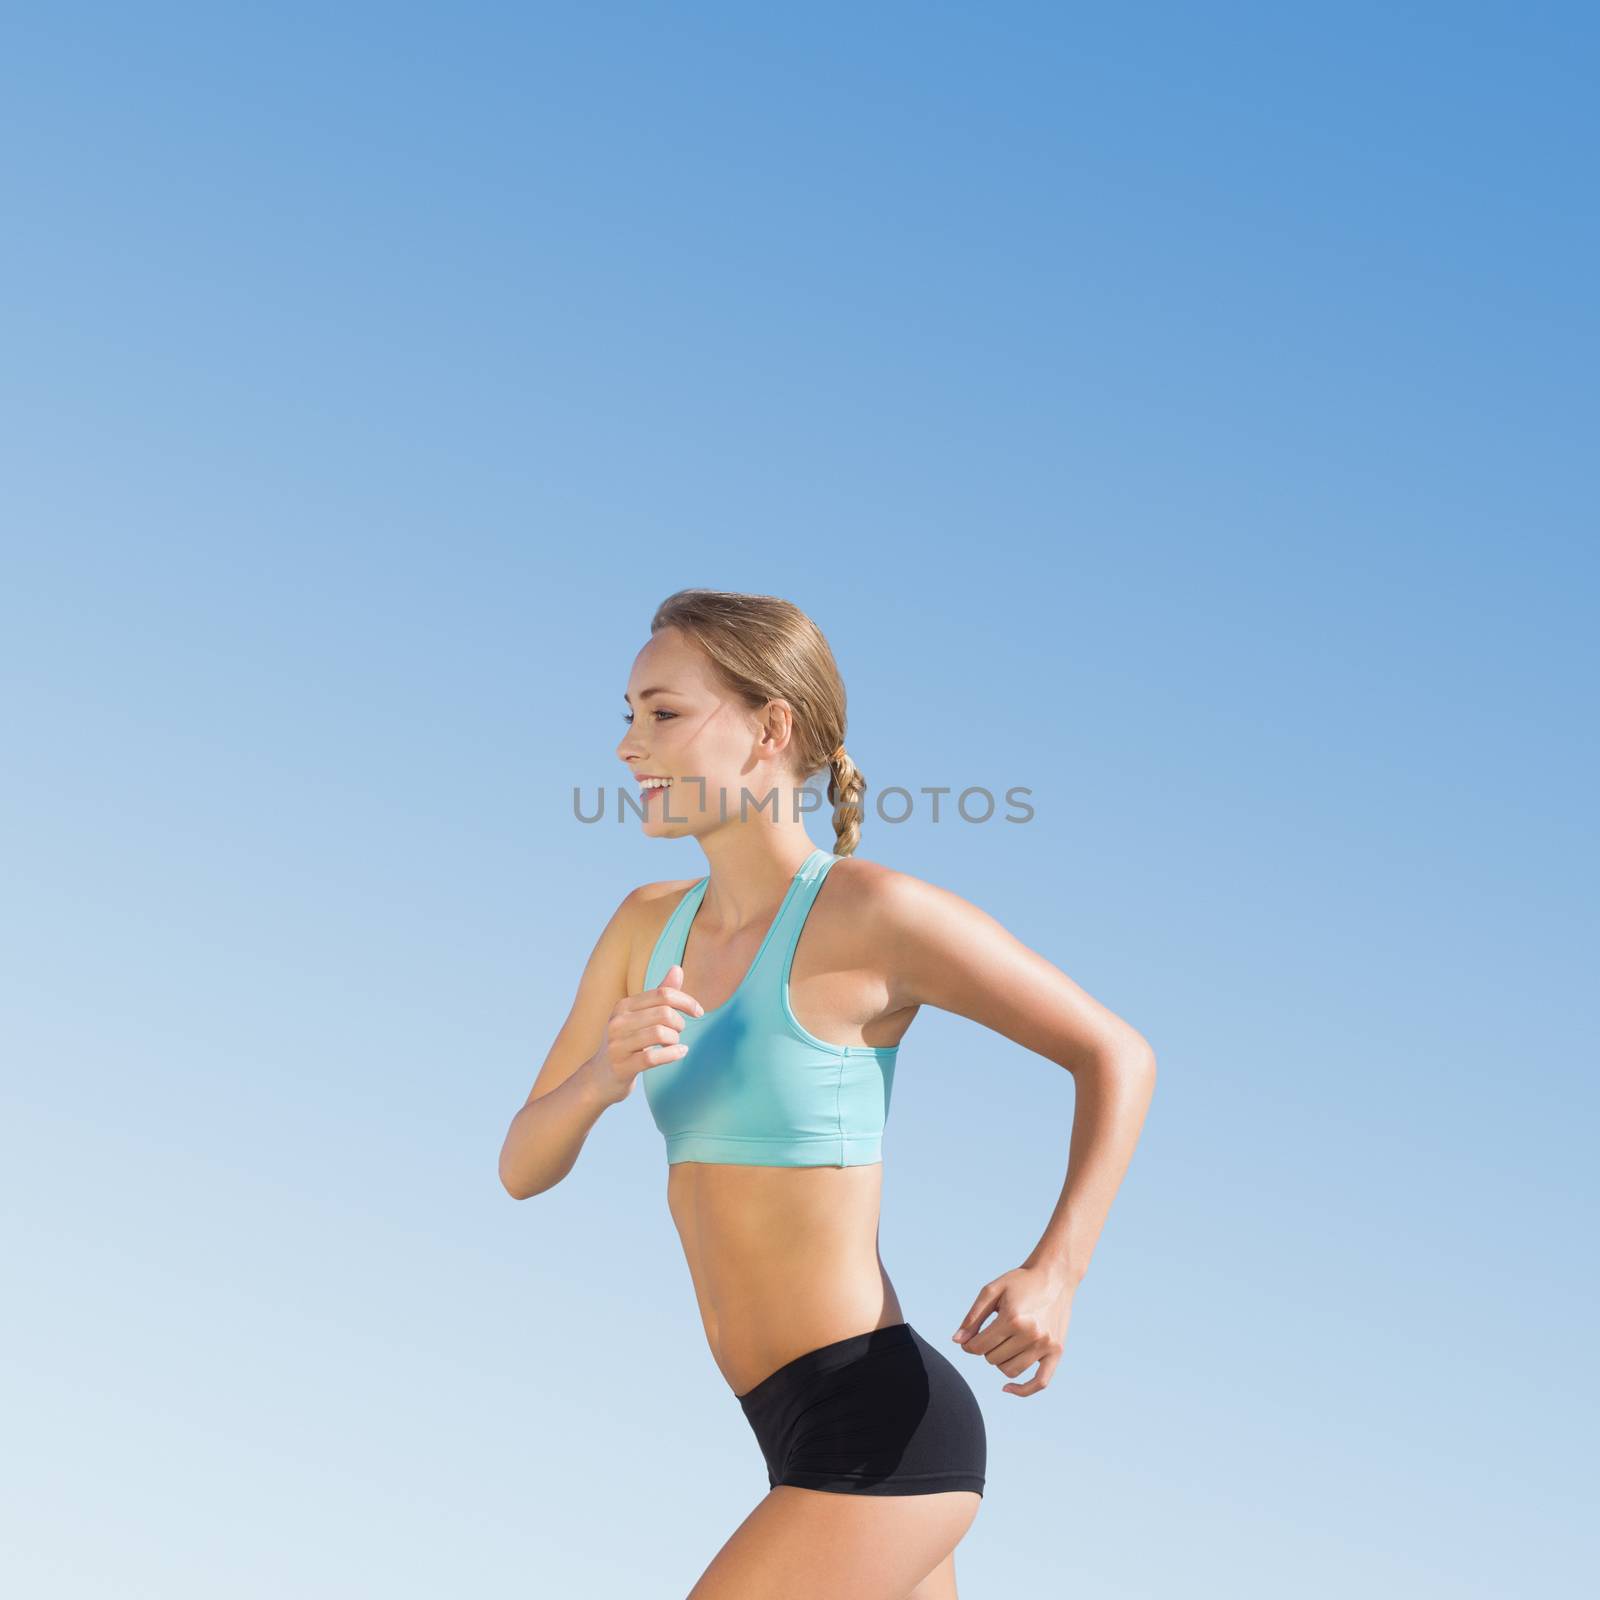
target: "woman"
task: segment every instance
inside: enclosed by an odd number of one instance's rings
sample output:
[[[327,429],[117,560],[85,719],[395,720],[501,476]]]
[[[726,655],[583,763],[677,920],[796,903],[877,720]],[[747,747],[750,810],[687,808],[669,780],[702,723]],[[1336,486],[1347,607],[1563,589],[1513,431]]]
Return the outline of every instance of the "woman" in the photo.
[[[957,1331],[958,1346],[1014,1379],[1002,1391],[1026,1397],[1044,1391],[1060,1359],[1073,1298],[1133,1150],[1154,1087],[1154,1054],[1144,1038],[974,905],[914,877],[856,857],[864,781],[844,750],[845,692],[826,640],[798,608],[773,597],[685,589],[662,603],[629,677],[627,731],[617,750],[642,788],[642,830],[654,838],[694,838],[707,856],[709,876],[644,884],[624,898],[589,956],[572,1009],[503,1145],[500,1179],[518,1199],[544,1192],[569,1173],[592,1125],[640,1080],[668,1150],[668,1196],[714,1359],[745,1413],[767,1466],[769,1491],[703,1572],[688,1600],[742,1600],[801,1595],[838,1600],[949,1600],[957,1595],[952,1552],[975,1518],[984,1489],[986,1439],[981,1409],[960,1371],[907,1322],[878,1252],[882,1136],[898,1046],[921,1005],[930,1004],[978,1021],[1074,1073],[1077,1105],[1066,1186],[1044,1233],[1026,1259],[979,1289]],[[815,849],[801,821],[804,781],[827,765],[836,839],[832,852]]]

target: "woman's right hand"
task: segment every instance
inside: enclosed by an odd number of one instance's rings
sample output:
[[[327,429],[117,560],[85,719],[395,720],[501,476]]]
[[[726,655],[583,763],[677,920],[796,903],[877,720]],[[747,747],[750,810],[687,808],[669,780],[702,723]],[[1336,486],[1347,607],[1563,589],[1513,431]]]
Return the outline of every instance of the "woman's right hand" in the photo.
[[[681,1058],[689,1049],[678,1037],[685,1023],[685,1011],[696,1016],[704,1015],[704,1006],[680,987],[683,979],[682,965],[671,965],[658,987],[618,1000],[606,1024],[606,1038],[591,1061],[613,1100],[625,1100],[642,1070]]]

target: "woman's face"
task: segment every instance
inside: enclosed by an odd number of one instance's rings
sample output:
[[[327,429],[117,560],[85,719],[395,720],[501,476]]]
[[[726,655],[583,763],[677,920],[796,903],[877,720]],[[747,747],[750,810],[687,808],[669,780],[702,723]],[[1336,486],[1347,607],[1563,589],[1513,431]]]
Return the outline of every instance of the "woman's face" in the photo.
[[[772,702],[764,716],[752,712],[717,681],[708,659],[678,629],[669,627],[654,634],[634,661],[625,696],[628,727],[616,750],[636,780],[649,776],[670,779],[668,788],[641,786],[644,832],[671,838],[697,834],[724,821],[740,820],[741,791],[748,791],[745,816],[754,816],[757,803],[764,800],[769,816],[777,805],[789,807],[793,781],[785,768],[792,730],[786,702]]]

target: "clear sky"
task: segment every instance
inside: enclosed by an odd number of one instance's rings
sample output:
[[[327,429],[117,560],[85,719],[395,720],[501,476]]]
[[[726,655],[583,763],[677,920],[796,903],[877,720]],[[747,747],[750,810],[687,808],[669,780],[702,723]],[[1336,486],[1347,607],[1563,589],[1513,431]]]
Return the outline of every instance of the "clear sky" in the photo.
[[[680,1597],[767,1486],[759,1450],[706,1348],[665,1200],[665,1156],[641,1093],[604,1116],[563,1185],[520,1205],[500,1190],[495,1161],[607,915],[634,883],[701,872],[698,849],[572,818],[572,788],[614,783],[627,672],[661,597],[688,584],[784,594],[823,626],[847,678],[850,750],[872,787],[1032,789],[1028,823],[866,819],[860,851],[969,897],[1146,1033],[1161,1061],[1155,1105],[1043,1395],[1007,1397],[998,1371],[957,1352],[989,1424],[988,1496],[956,1559],[964,1596],[1493,1597],[1573,1593],[1593,1563],[1595,1008],[1595,20],[1583,6],[88,6],[59,3],[4,23],[0,649],[5,1335],[0,1585],[31,1600],[477,1594]],[[912,1324],[943,1344],[979,1288],[1034,1246],[1061,1188],[1074,1096],[1066,1072],[963,1019],[926,1011],[902,1046],[886,1148],[882,1254]]]

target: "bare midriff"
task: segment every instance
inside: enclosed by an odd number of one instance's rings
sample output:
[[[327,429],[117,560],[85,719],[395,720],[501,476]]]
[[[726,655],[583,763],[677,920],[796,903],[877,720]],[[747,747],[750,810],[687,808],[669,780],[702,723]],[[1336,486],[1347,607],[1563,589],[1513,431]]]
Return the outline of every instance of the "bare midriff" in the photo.
[[[682,1161],[668,1164],[668,1204],[683,1247],[706,1337],[718,1368],[736,1395],[742,1395],[786,1362],[818,1346],[906,1319],[878,1250],[883,1163],[801,1167]],[[840,863],[819,891],[793,957],[790,1000],[800,1022],[816,1036],[839,1045],[897,1046],[918,1009],[892,1007],[879,951],[865,932]],[[710,1004],[726,999],[755,956],[756,928],[747,934],[742,949],[724,955],[717,973],[706,972]],[[635,952],[630,993],[641,988],[647,954],[689,880],[661,895]],[[684,981],[692,995],[706,946],[695,946],[696,971]]]
[[[716,1364],[735,1394],[741,1395],[795,1356],[849,1335],[904,1320],[900,1304],[878,1252],[882,1162],[850,1166],[772,1167],[681,1161],[668,1167],[668,1205],[682,1242],[706,1336]]]

